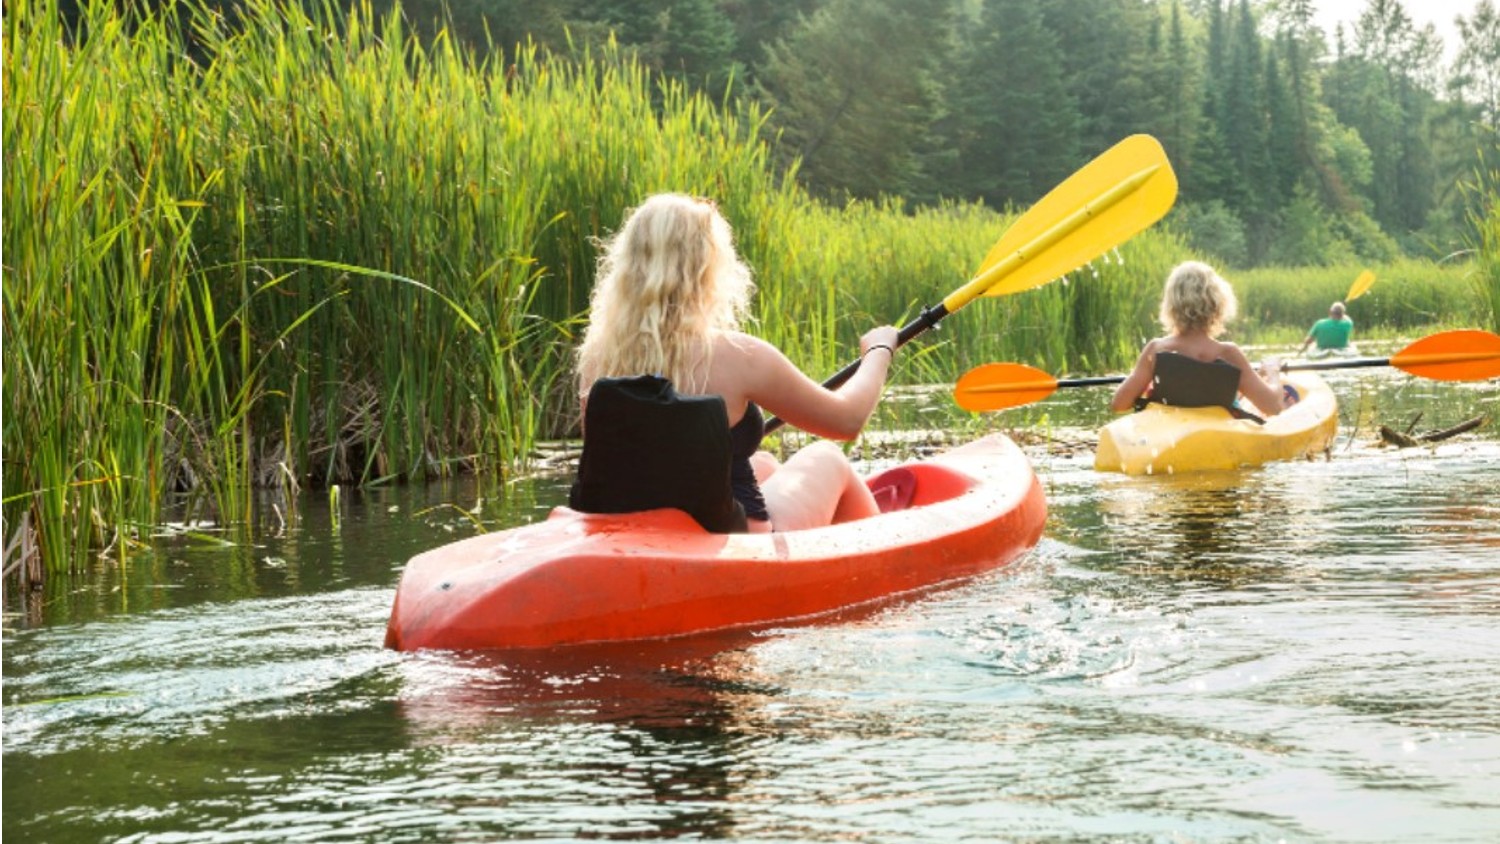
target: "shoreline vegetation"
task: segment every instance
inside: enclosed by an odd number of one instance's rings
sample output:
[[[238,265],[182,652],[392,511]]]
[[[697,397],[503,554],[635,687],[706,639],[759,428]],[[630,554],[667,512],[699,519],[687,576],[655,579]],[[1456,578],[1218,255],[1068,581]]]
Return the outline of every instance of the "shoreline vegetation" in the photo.
[[[144,15],[93,0],[81,12],[78,38],[64,29],[56,0],[11,5],[4,19],[4,571],[67,572],[100,555],[126,560],[172,507],[235,529],[254,530],[256,493],[423,480],[469,471],[501,481],[523,467],[535,443],[573,431],[577,413],[568,367],[593,274],[594,242],[645,195],[668,189],[714,197],[740,234],[743,253],[756,272],[758,328],[811,372],[832,371],[848,359],[864,326],[908,318],[969,276],[1010,219],[971,202],[914,208],[895,200],[831,206],[811,198],[769,155],[765,115],[753,105],[718,103],[609,50],[564,60],[526,49],[506,65],[485,65],[442,36],[426,44],[403,29],[398,12],[309,15],[297,4],[247,0],[234,26],[210,8],[183,1]],[[979,304],[901,360],[901,383],[941,383],[981,361],[1018,360],[1059,372],[1123,368],[1156,327],[1152,307],[1167,269],[1190,253],[1170,219],[1059,285]],[[1500,236],[1495,229],[1496,191],[1489,187],[1474,258],[1439,263],[1407,259],[1372,267],[1381,280],[1353,311],[1362,329],[1418,333],[1500,311]],[[1236,339],[1299,336],[1365,266],[1228,271],[1244,305]]]

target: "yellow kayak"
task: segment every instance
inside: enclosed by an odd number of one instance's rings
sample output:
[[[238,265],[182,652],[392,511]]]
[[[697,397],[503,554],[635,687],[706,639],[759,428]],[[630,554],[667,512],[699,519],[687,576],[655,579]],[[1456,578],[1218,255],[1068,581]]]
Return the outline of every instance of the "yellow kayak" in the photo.
[[[1132,474],[1171,474],[1191,471],[1232,469],[1313,455],[1328,450],[1337,428],[1337,401],[1326,383],[1315,374],[1305,372],[1288,374],[1283,381],[1299,391],[1299,403],[1263,423],[1234,418],[1223,407],[1185,408],[1151,404],[1144,410],[1117,419],[1100,430],[1094,469]]]

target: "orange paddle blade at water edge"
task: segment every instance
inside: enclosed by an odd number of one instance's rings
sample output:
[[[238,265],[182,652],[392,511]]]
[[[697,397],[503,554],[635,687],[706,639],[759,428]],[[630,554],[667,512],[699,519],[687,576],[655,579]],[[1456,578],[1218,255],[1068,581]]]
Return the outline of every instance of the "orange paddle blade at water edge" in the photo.
[[[957,403],[964,409],[977,412],[998,410],[1020,406],[1040,401],[1051,395],[1058,388],[1058,381],[1051,375],[1039,369],[1018,363],[999,362],[981,365],[966,372],[956,384],[954,392]]]
[[[1485,331],[1470,329],[1441,332],[1412,343],[1389,359],[1390,364],[1414,375],[1437,380],[1458,381],[1472,381],[1500,377],[1500,335]]]

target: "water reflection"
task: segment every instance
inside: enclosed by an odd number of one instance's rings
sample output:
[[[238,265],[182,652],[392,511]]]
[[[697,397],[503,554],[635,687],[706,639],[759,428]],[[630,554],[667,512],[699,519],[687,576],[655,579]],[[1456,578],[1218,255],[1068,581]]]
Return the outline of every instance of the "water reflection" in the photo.
[[[472,530],[473,490],[380,490],[347,511],[337,537],[315,509],[278,535],[227,548],[172,539],[150,555],[50,594],[39,624],[13,624],[4,641],[4,824],[9,840],[400,842],[673,838],[889,842],[977,840],[1493,840],[1500,818],[1500,708],[1495,641],[1500,640],[1500,439],[1491,431],[1434,447],[1396,452],[1373,444],[1371,424],[1347,420],[1333,460],[1276,464],[1255,472],[1144,478],[1098,474],[1078,447],[1094,422],[1046,405],[1031,451],[1052,505],[1046,540],[1020,563],[944,590],[806,627],[630,646],[512,654],[394,653],[379,647],[397,576],[407,556]],[[1434,428],[1497,396],[1497,388],[1449,390],[1436,404],[1413,405],[1394,379],[1370,378],[1372,422],[1423,413]],[[533,520],[562,495],[542,483],[482,518]],[[1363,387],[1338,386],[1351,409]]]
[[[536,750],[532,763],[554,772],[560,765],[593,782],[599,794],[649,803],[656,810],[634,821],[640,835],[725,837],[734,833],[737,813],[730,804],[743,782],[742,755],[758,738],[737,728],[744,700],[771,697],[779,690],[742,678],[739,667],[756,635],[737,633],[642,643],[586,646],[530,652],[419,653],[403,658],[398,708],[415,751],[428,747],[448,753],[468,745],[505,746],[519,736],[547,733],[559,744]],[[501,765],[495,776],[526,779],[519,771]],[[600,831],[616,827],[618,819],[599,817]],[[572,832],[584,834],[592,825],[581,821]]]

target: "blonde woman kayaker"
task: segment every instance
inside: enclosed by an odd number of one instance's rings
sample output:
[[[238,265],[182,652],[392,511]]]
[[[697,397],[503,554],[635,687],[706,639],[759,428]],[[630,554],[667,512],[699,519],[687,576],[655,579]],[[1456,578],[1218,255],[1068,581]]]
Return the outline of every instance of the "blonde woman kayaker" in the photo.
[[[689,465],[691,454],[678,464],[679,445],[712,438],[680,434],[651,422],[645,432],[600,445],[619,418],[589,415],[588,404],[596,386],[607,387],[634,376],[662,376],[653,383],[664,397],[651,399],[658,408],[703,397],[720,398],[730,445],[730,485],[735,507],[743,510],[748,532],[791,531],[876,515],[877,503],[840,448],[827,440],[809,444],[781,464],[758,447],[764,435],[764,410],[813,435],[841,441],[857,437],[878,403],[897,344],[897,330],[889,325],[871,329],[860,340],[862,363],[851,379],[831,391],[800,371],[776,346],[741,331],[754,288],[750,270],[737,254],[730,225],[712,201],[671,193],[653,196],[629,213],[621,229],[603,242],[588,324],[577,358],[579,397],[584,406],[585,461],[593,444],[597,446],[591,479],[580,464],[580,482],[614,489],[603,496],[631,496],[661,482],[640,476],[620,477],[633,458],[644,458],[651,471]],[[634,509],[612,497],[615,512]],[[692,486],[695,478],[667,478]],[[642,436],[655,442],[633,446]],[[628,402],[610,407],[639,407]]]
[[[1180,406],[1222,406],[1236,411],[1236,393],[1245,397],[1265,416],[1273,416],[1295,401],[1294,394],[1282,390],[1279,360],[1266,360],[1264,378],[1235,344],[1215,339],[1237,312],[1237,300],[1231,286],[1210,265],[1193,261],[1174,267],[1165,284],[1158,317],[1167,335],[1147,342],[1132,372],[1118,388],[1111,402],[1112,411],[1122,412],[1134,409],[1142,399]]]

